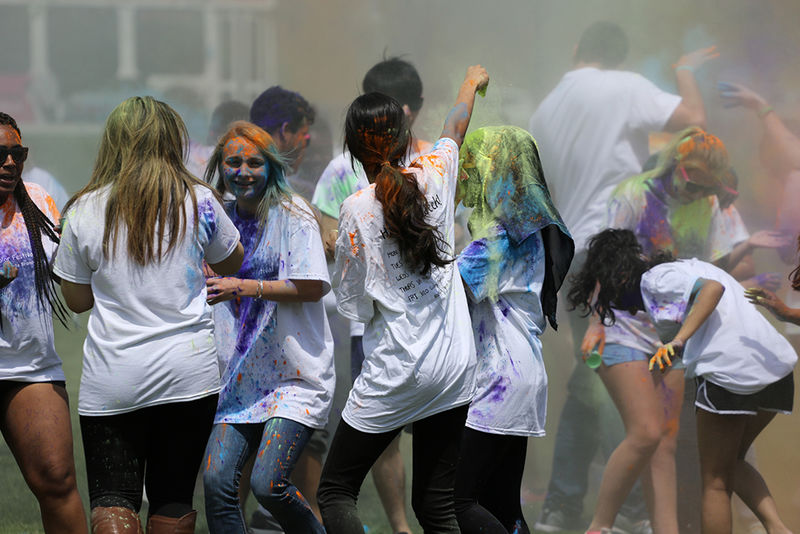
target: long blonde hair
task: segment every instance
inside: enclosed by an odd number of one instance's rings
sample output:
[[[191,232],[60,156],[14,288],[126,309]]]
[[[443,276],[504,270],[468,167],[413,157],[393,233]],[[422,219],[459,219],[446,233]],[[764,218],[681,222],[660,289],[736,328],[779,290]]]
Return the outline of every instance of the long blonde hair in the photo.
[[[91,179],[66,205],[65,212],[79,197],[110,185],[110,191],[106,208],[103,250],[105,256],[109,257],[109,248],[115,252],[120,225],[124,224],[127,229],[127,252],[131,259],[142,266],[159,260],[182,240],[188,222],[184,204],[187,194],[191,197],[193,213],[197,214],[197,202],[194,187],[207,185],[190,174],[184,166],[184,151],[188,144],[188,133],[180,116],[168,105],[149,96],[129,98],[117,106],[108,117]],[[169,234],[165,251],[163,246],[165,234]]]

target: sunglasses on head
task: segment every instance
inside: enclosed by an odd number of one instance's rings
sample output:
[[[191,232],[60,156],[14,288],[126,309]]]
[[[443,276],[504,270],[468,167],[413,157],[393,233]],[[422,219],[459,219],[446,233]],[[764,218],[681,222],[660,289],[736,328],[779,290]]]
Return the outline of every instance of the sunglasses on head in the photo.
[[[4,164],[10,154],[13,161],[17,164],[24,162],[26,160],[28,153],[28,148],[20,145],[10,147],[4,146],[0,146],[0,165]]]

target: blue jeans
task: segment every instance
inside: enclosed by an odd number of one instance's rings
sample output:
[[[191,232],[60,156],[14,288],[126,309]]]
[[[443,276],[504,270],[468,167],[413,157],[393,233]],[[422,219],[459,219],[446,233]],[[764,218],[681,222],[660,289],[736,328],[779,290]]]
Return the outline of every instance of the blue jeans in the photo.
[[[289,419],[274,417],[265,423],[243,424],[215,424],[207,445],[204,476],[205,502],[207,521],[211,533],[247,533],[246,524],[240,507],[238,492],[242,467],[252,455],[256,454],[251,480],[251,489],[257,501],[269,511],[287,532],[325,533],[324,529],[313,513],[306,500],[288,479],[301,453],[314,430]]]

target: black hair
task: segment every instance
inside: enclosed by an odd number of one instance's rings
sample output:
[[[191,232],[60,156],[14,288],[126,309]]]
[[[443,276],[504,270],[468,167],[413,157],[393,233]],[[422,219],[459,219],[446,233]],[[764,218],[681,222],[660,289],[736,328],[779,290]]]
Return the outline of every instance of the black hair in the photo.
[[[54,228],[54,223],[39,208],[30,197],[21,176],[21,168],[18,166],[19,179],[13,192],[14,198],[21,213],[28,233],[33,259],[33,263],[37,301],[42,310],[52,310],[61,323],[66,326],[67,322],[67,312],[56,291],[54,279],[47,257],[42,244],[42,234],[46,235],[52,242],[59,243],[59,238]],[[10,126],[21,136],[21,132],[15,120],[8,114],[0,112],[0,126]],[[2,325],[2,319],[0,315],[0,325]]]
[[[398,101],[384,94],[373,92],[357,97],[349,108],[345,119],[345,143],[353,158],[361,162],[368,177],[374,179],[376,197],[383,209],[385,228],[389,237],[397,241],[402,260],[408,270],[427,275],[433,265],[441,267],[453,261],[447,252],[440,231],[425,220],[429,209],[428,201],[418,185],[414,174],[402,171],[402,161],[412,140],[406,115]]]
[[[581,61],[589,63],[599,62],[605,68],[613,68],[619,66],[627,56],[629,46],[627,37],[624,31],[618,24],[608,21],[598,21],[589,26],[582,34],[576,50],[575,57],[576,61]]]
[[[410,63],[398,57],[391,57],[378,63],[368,70],[362,82],[363,93],[377,92],[390,96],[403,105],[407,105],[412,112],[418,111],[422,107],[423,101],[422,93],[423,88],[421,79],[415,67]]]
[[[226,133],[230,124],[234,122],[247,119],[249,115],[249,108],[245,103],[234,100],[220,102],[212,112],[210,120],[207,144],[212,146],[216,144],[219,138]]]
[[[614,229],[607,229],[589,238],[586,259],[580,271],[571,277],[572,286],[568,294],[570,309],[580,308],[585,317],[595,311],[603,324],[609,325],[615,322],[614,309],[622,309],[632,312],[643,307],[641,300],[640,283],[642,275],[653,266],[675,260],[669,252],[660,251],[647,258],[643,256],[643,250],[634,233],[630,230]],[[591,301],[596,297],[595,303]]]
[[[260,94],[251,105],[249,113],[250,121],[274,136],[285,122],[290,132],[296,132],[304,123],[309,125],[313,124],[316,112],[309,102],[298,93],[286,90],[279,86],[272,86]]]

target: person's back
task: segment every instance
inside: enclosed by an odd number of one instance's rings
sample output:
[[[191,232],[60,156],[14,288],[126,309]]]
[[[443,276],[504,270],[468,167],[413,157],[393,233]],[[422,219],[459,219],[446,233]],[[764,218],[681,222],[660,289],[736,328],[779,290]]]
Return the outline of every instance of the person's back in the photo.
[[[536,138],[540,148],[544,168],[555,202],[577,242],[577,249],[582,249],[586,238],[604,224],[606,203],[614,187],[623,180],[639,172],[648,155],[648,132],[662,130],[673,109],[680,101],[679,97],[661,91],[642,76],[631,72],[584,67],[566,73],[559,84],[543,101],[531,119],[529,129]]]

